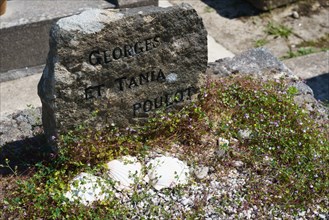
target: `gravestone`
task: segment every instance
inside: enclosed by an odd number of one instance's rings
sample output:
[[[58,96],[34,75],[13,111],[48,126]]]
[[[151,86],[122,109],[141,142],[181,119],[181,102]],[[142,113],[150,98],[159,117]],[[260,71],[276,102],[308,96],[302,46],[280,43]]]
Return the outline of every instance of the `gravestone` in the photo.
[[[52,28],[50,35],[50,48],[46,66],[38,86],[38,93],[42,102],[42,117],[45,133],[49,141],[60,133],[82,124],[97,128],[101,128],[113,124],[120,126],[128,126],[133,123],[139,123],[157,110],[183,105],[196,93],[207,67],[207,34],[201,19],[190,5],[185,4],[168,8],[148,7],[119,10],[108,10],[92,9],[76,15],[59,20]]]

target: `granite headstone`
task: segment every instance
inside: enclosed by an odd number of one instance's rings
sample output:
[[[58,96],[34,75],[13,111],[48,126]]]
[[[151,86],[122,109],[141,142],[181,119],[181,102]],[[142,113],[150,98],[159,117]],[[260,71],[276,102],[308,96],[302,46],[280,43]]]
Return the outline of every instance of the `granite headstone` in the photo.
[[[182,4],[171,8],[148,7],[118,10],[114,9],[108,10],[93,9],[85,11],[80,14],[61,19],[52,28],[50,34],[50,48],[45,69],[38,86],[38,93],[42,102],[42,117],[45,133],[49,140],[66,131],[82,124],[97,128],[101,128],[114,123],[119,126],[128,126],[133,123],[139,123],[157,110],[183,105],[196,93],[207,67],[207,33],[201,19],[190,5]]]

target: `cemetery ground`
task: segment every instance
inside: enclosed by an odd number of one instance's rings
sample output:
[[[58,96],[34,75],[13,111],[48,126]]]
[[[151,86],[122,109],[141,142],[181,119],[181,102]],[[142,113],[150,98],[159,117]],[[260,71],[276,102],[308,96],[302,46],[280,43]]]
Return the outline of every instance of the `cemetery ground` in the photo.
[[[277,57],[283,59],[287,59],[321,51],[325,51],[329,49],[329,33],[328,28],[329,5],[328,1],[320,0],[310,0],[298,1],[292,4],[278,8],[273,9],[267,12],[262,12],[251,6],[247,1],[239,0],[233,0],[229,1],[221,0],[204,0],[200,1],[194,0],[171,0],[171,4],[178,4],[184,2],[191,4],[202,18],[209,34],[218,42],[230,51],[236,54],[251,48],[264,46],[269,49]]]
[[[277,217],[285,219],[329,219],[329,121],[316,111],[310,111],[306,104],[296,104],[298,90],[283,79],[266,80],[238,74],[215,79],[208,78],[206,85],[187,107],[170,113],[161,110],[143,126],[128,127],[123,130],[112,124],[100,131],[80,125],[74,130],[60,136],[58,154],[47,151],[42,135],[42,129],[37,126],[33,128],[35,138],[26,139],[21,145],[23,150],[7,152],[6,148],[1,148],[0,211],[1,219],[208,219],[271,219]],[[85,206],[78,202],[72,203],[63,195],[69,188],[69,183],[78,173],[85,172],[107,179],[107,162],[124,155],[132,155],[143,161],[161,154],[176,157],[186,162],[191,169],[191,177],[188,184],[169,189],[157,191],[140,179],[136,179],[131,191],[119,192],[112,187],[104,188],[104,193],[109,195],[107,199]],[[263,28],[254,28],[245,35],[224,22],[220,29],[210,21],[216,16],[216,10],[221,13],[219,7],[213,7],[216,1],[203,1],[210,3],[208,7],[195,1],[190,1],[193,6],[203,18],[208,30],[218,41],[237,55],[248,48],[263,45],[268,46],[277,57],[289,57],[328,49],[328,34],[317,37],[315,30],[311,39],[301,40],[290,26],[279,21],[259,23],[258,17],[240,18],[236,22],[246,22]],[[285,18],[289,22],[298,21],[287,14]],[[317,25],[308,24],[322,33]],[[271,13],[259,16],[270,17]],[[226,38],[227,43],[218,40]],[[89,116],[97,117],[97,112]],[[115,185],[109,181],[108,186]],[[147,166],[143,172],[147,174]],[[305,13],[309,13],[306,6]],[[205,174],[199,171],[206,170]]]
[[[288,87],[283,80],[267,81],[237,74],[214,81],[210,80],[197,98],[182,110],[170,113],[160,112],[145,125],[141,127],[130,127],[121,131],[113,125],[103,130],[97,130],[80,125],[76,129],[60,137],[59,154],[43,158],[39,154],[40,161],[33,165],[28,164],[28,158],[21,159],[20,163],[27,165],[24,170],[16,169],[8,160],[3,166],[13,172],[8,176],[1,176],[1,207],[3,219],[157,219],[203,219],[207,217],[215,219],[222,218],[229,219],[244,218],[267,219],[277,216],[289,219],[298,216],[302,218],[328,218],[329,196],[329,179],[328,166],[329,162],[328,121],[322,120],[316,122],[317,114],[311,114],[306,110],[297,106],[293,101],[297,91],[294,87]],[[134,155],[142,161],[157,154],[168,154],[179,158],[194,168],[203,167],[210,168],[206,176],[193,176],[188,184],[169,189],[164,189],[158,192],[164,199],[154,200],[155,196],[150,186],[137,179],[132,191],[122,192],[129,200],[123,203],[111,187],[103,189],[109,196],[106,200],[94,203],[90,206],[85,206],[78,203],[71,203],[62,194],[69,189],[68,182],[79,173],[83,171],[102,177],[107,175],[105,163],[114,158],[124,155]]]

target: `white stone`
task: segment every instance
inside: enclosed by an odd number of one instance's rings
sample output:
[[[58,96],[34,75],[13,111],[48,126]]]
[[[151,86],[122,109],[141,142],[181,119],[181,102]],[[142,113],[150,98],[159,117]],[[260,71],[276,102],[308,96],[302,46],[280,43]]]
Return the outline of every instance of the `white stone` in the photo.
[[[105,183],[105,180],[99,177],[95,176],[94,175],[82,172],[73,179],[70,183],[70,190],[63,195],[71,201],[71,202],[78,201],[83,204],[87,206],[92,204],[92,203],[96,201],[100,201],[105,199],[107,194],[104,191],[104,189],[109,189],[110,186]]]
[[[241,161],[234,161],[233,164],[234,167],[240,167],[244,166],[244,163]]]
[[[246,130],[239,130],[238,133],[239,137],[243,139],[249,139],[251,135],[252,131],[248,129],[244,129]]]
[[[292,13],[292,17],[296,19],[300,18],[299,17],[299,15],[297,11],[293,11]]]
[[[324,214],[319,214],[319,218],[322,219],[326,219],[326,215]]]
[[[207,176],[209,171],[209,167],[203,166],[199,166],[195,168],[194,171],[195,176],[199,179],[203,179]]]
[[[193,201],[189,198],[184,198],[181,203],[185,206],[192,205],[193,203]]]
[[[218,140],[218,145],[221,146],[225,145],[229,145],[229,141],[227,139],[219,137]]]
[[[122,191],[120,190],[130,189],[132,184],[136,181],[134,180],[142,179],[142,167],[141,163],[137,161],[137,158],[129,156],[125,156],[118,160],[113,160],[107,163],[107,168],[109,169],[108,173],[110,178],[116,181],[116,182],[114,186],[117,190]]]
[[[183,162],[176,158],[163,156],[153,159],[147,163],[148,175],[149,182],[156,190],[160,190],[164,188],[171,188],[181,184],[187,184],[189,176],[189,169],[187,165]]]

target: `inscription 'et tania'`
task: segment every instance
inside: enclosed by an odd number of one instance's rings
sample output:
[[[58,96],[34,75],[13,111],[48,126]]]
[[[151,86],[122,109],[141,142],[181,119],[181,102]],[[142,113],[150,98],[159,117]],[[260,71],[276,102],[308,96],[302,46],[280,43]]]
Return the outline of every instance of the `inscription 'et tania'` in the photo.
[[[142,41],[139,41],[132,44],[128,44],[123,46],[118,46],[113,49],[109,50],[93,50],[89,55],[89,63],[93,65],[104,64],[110,63],[114,60],[118,60],[123,58],[124,57],[131,57],[144,52],[149,51],[153,49],[158,47],[161,43],[160,38],[159,36],[156,36],[152,38],[148,38]]]
[[[163,82],[167,79],[165,75],[161,69],[158,71],[153,70],[145,73],[142,73],[135,77],[124,77],[126,76],[116,79],[115,78],[115,83],[117,83],[119,91],[123,91],[127,88],[132,89],[130,88],[137,87],[138,87],[154,81],[159,82]],[[85,99],[87,100],[95,98],[100,97],[102,96],[101,92],[101,88],[106,86],[103,84],[99,84],[101,85],[94,86],[90,86],[86,88],[85,89]]]

